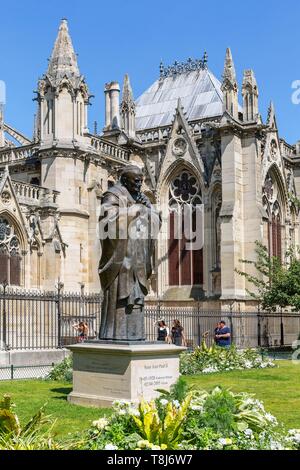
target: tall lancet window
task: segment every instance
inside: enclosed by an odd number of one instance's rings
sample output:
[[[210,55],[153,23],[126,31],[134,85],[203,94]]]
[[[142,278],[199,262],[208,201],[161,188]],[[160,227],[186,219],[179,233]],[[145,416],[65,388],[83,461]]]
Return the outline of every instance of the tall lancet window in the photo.
[[[169,248],[168,252],[169,270],[169,286],[177,286],[184,285],[186,286],[203,284],[203,256],[202,243],[200,250],[198,248],[199,239],[202,240],[201,231],[202,227],[198,226],[202,223],[200,212],[196,210],[197,205],[201,205],[202,203],[200,186],[196,178],[189,171],[185,170],[175,177],[170,186],[169,191]]]
[[[8,282],[8,284],[13,285],[19,286],[21,283],[21,266],[20,243],[19,239],[14,230],[14,227],[10,224],[6,218],[0,216],[0,282]]]
[[[264,207],[268,218],[267,225],[267,229],[268,245],[269,255],[277,257],[282,262],[282,231],[283,231],[281,195],[277,184],[275,180],[269,172],[266,178],[263,189],[263,201]]]

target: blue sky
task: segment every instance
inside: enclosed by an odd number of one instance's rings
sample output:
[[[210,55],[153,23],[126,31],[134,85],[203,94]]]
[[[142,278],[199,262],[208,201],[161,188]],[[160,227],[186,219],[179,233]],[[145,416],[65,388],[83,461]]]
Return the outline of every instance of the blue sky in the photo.
[[[278,7],[275,2],[267,0],[254,0],[250,3],[233,0],[205,2],[200,0],[126,0],[57,1],[45,2],[27,0],[23,2],[1,2],[0,79],[5,81],[7,90],[6,122],[32,137],[33,119],[35,104],[32,100],[38,79],[46,70],[61,18],[66,17],[81,71],[85,76],[91,92],[95,95],[89,110],[89,124],[92,131],[94,120],[98,121],[98,130],[103,126],[104,107],[103,90],[105,82],[116,80],[122,82],[125,73],[129,73],[136,98],[157,79],[160,59],[167,65],[177,60],[182,61],[190,57],[201,58],[205,49],[208,54],[208,66],[220,80],[222,73],[226,46],[231,47],[240,86],[244,68],[254,68],[260,92],[260,112],[265,120],[270,99],[274,100],[280,135],[292,144],[300,139],[300,106],[292,103],[292,83],[300,78],[300,30],[299,26],[300,4],[299,0],[287,0]]]

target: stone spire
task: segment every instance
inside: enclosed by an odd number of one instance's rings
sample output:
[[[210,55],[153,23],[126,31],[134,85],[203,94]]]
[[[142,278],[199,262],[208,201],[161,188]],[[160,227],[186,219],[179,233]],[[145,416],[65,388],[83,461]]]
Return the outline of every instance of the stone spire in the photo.
[[[267,121],[267,125],[271,125],[273,123],[275,114],[275,109],[273,101],[271,101],[268,110]]]
[[[245,70],[244,75],[242,88],[243,102],[243,115],[244,121],[253,121],[257,120],[259,112],[258,105],[258,89],[257,84],[253,70]]]
[[[80,78],[80,74],[77,61],[77,57],[74,50],[71,38],[69,34],[67,21],[66,19],[62,19],[49,63],[47,72],[47,76],[52,80],[56,82],[60,80],[66,76],[67,78],[71,80]]]
[[[125,74],[124,79],[122,95],[122,100],[121,107],[122,109],[122,106],[133,106],[135,109],[135,106],[132,89],[131,86],[128,74]]]
[[[44,148],[56,147],[57,145],[71,147],[85,146],[86,142],[85,134],[88,132],[88,106],[90,97],[87,85],[78,68],[77,59],[68,30],[67,20],[63,19],[61,22],[46,74],[39,80],[37,93],[38,109],[37,115],[38,119],[37,129],[35,133]]]
[[[122,101],[121,104],[120,109],[122,121],[122,128],[129,137],[134,138],[135,136],[135,111],[136,109],[131,86],[128,74],[126,74],[124,78],[122,97]]]
[[[227,48],[226,52],[224,68],[223,75],[223,80],[221,89],[223,93],[223,107],[224,111],[228,112],[234,119],[238,120],[238,88],[236,78],[236,74],[233,60],[232,55],[230,48]]]
[[[223,80],[227,79],[228,80],[233,84],[236,83],[236,74],[233,60],[231,50],[230,48],[227,48],[226,52],[224,68],[223,76]]]

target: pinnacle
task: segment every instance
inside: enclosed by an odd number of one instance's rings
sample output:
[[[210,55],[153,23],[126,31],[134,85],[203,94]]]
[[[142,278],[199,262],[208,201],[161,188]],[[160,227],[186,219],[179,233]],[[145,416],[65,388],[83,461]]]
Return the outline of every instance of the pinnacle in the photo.
[[[134,102],[133,93],[131,86],[130,81],[128,74],[125,74],[124,79],[122,95],[122,102],[125,103],[129,103]]]
[[[236,82],[236,74],[233,60],[231,50],[230,48],[227,48],[226,52],[224,68],[223,76],[224,80],[227,79],[231,82]]]
[[[47,73],[49,77],[55,80],[59,80],[66,76],[70,79],[80,77],[80,74],[77,62],[77,58],[74,50],[71,38],[69,34],[67,19],[62,19],[60,24],[58,33],[49,63]]]

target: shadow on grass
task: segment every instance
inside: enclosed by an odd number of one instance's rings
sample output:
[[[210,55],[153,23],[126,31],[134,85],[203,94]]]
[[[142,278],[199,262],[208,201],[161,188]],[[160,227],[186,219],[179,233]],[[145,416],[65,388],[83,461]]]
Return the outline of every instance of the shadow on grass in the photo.
[[[62,387],[54,388],[50,389],[50,391],[55,393],[59,393],[62,395],[53,397],[55,399],[67,400],[68,393],[69,394],[72,390],[72,386],[68,387]]]

